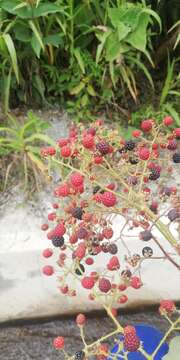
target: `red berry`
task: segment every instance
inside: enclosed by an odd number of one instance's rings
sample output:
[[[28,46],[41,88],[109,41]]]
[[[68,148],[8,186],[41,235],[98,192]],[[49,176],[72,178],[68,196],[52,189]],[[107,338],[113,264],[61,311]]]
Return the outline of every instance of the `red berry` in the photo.
[[[53,250],[49,248],[48,248],[44,250],[42,254],[44,256],[42,257],[48,258],[52,256],[53,252]]]
[[[49,276],[53,275],[54,271],[54,269],[51,265],[47,265],[45,266],[44,266],[42,270],[43,274]]]
[[[53,231],[53,236],[56,237],[56,236],[59,237],[63,236],[65,234],[66,230],[66,229],[63,223],[61,222],[60,224],[59,222]]]
[[[94,163],[98,165],[103,163],[103,158],[104,157],[100,156],[96,155],[98,156],[94,156]]]
[[[103,193],[102,196],[102,203],[107,207],[112,207],[117,203],[117,199],[115,195],[112,193],[107,191]]]
[[[46,231],[49,227],[49,225],[47,224],[42,224],[41,226],[41,230]]]
[[[140,340],[136,334],[136,332],[124,332],[124,347],[126,351],[133,352],[137,351],[140,345]]]
[[[111,184],[107,185],[107,188],[110,190],[114,190],[116,186],[115,183],[109,183]]]
[[[169,126],[173,124],[173,118],[171,116],[167,116],[163,119],[163,123],[165,126]]]
[[[48,220],[50,221],[54,221],[56,218],[56,213],[53,212],[53,213],[48,214]]]
[[[144,120],[141,124],[141,129],[145,132],[147,132],[151,130],[153,125],[153,120],[151,119],[146,119],[148,120]]]
[[[165,314],[171,315],[176,309],[176,307],[173,301],[169,300],[162,300],[160,303],[160,305],[159,310],[162,315],[167,315]]]
[[[91,257],[87,258],[85,262],[86,262],[87,265],[92,265],[94,262],[93,258],[89,258]]]
[[[130,283],[131,287],[133,287],[135,289],[139,289],[142,285],[142,283],[139,277],[135,276],[134,276],[132,277],[131,278]]]
[[[64,185],[60,185],[55,191],[55,195],[59,197],[65,197],[69,196],[70,192],[69,185],[67,184],[62,184]]]
[[[62,294],[67,294],[68,290],[69,290],[67,285],[60,287],[60,290]]]
[[[98,193],[96,193],[93,197],[93,198],[96,202],[101,203],[102,201],[102,194]]]
[[[110,228],[104,228],[102,232],[102,235],[107,239],[108,239],[112,238],[113,234],[113,229],[109,227]]]
[[[128,325],[124,328],[124,333],[125,335],[129,334],[133,335],[131,334],[136,334],[136,330],[134,326]]]
[[[180,138],[180,128],[175,128],[174,131],[176,138]]]
[[[55,348],[56,349],[60,349],[64,348],[64,337],[60,336],[56,338],[55,337],[53,344]]]
[[[63,138],[62,138],[58,140],[57,143],[59,147],[63,147],[67,145],[69,141],[67,140],[69,139]]]
[[[139,155],[138,153],[140,159],[143,160],[148,160],[150,155],[150,152],[148,148],[143,147],[143,149],[142,147],[139,151]]]
[[[135,130],[132,132],[132,136],[136,138],[137,138],[141,135],[141,131],[139,130]]]
[[[80,173],[76,172],[72,174],[70,178],[70,180],[71,184],[75,187],[79,187],[79,186],[83,185],[84,178]]]
[[[127,289],[127,285],[123,283],[119,285],[118,288],[120,291],[123,291]]]
[[[83,259],[84,255],[85,257],[86,252],[86,248],[84,243],[80,243],[74,253],[76,258],[80,259],[79,260]]]
[[[70,157],[71,153],[71,150],[69,146],[63,146],[61,149],[61,156],[65,158],[66,158]]]
[[[108,270],[112,271],[114,270],[118,270],[120,268],[120,264],[118,259],[117,256],[113,256],[110,260],[107,266]]]
[[[78,238],[77,233],[74,233],[70,236],[69,241],[71,244],[75,244],[78,240]]]
[[[56,154],[56,151],[54,147],[45,147],[41,149],[41,155],[44,157],[48,156],[52,156]]]
[[[111,284],[109,280],[105,278],[100,278],[99,281],[99,288],[101,292],[105,293],[109,292],[109,291],[111,288]]]
[[[117,309],[115,308],[111,308],[110,310],[113,316],[116,317],[117,317],[118,313],[117,314]]]
[[[81,282],[82,286],[86,289],[92,289],[94,287],[95,283],[95,281],[93,277],[87,277],[89,276],[85,277],[84,277]]]
[[[78,314],[76,318],[76,324],[80,326],[86,325],[85,324],[86,322],[86,318],[84,314]]]
[[[83,146],[88,149],[92,149],[94,146],[94,137],[90,134],[89,134],[85,136],[84,137],[82,141]]]
[[[128,301],[128,297],[125,295],[121,295],[118,301],[120,304],[123,304],[127,302]]]

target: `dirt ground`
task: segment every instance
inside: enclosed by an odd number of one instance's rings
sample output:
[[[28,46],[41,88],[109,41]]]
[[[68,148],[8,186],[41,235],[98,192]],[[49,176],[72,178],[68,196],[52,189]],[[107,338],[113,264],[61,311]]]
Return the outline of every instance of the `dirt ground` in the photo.
[[[61,335],[65,336],[66,350],[71,354],[78,350],[81,350],[82,345],[77,326],[75,324],[74,319],[57,319],[59,320],[43,321],[33,324],[25,323],[22,325],[0,326],[0,360],[63,360],[64,358],[63,354],[55,350],[52,345],[52,341],[56,336]],[[133,324],[141,322],[141,323],[152,324],[158,327],[163,332],[167,329],[168,325],[164,319],[159,315],[157,311],[147,311],[145,312],[126,314],[119,316],[122,324]],[[88,315],[88,320],[86,328],[87,338],[87,342],[93,342],[100,336],[107,333],[109,331],[113,330],[113,325],[107,317],[94,315]]]

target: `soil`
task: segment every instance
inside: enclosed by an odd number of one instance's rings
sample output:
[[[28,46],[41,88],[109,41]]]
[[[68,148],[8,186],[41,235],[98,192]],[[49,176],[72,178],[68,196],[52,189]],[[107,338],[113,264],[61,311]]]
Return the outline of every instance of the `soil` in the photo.
[[[0,360],[64,360],[64,355],[60,352],[55,350],[52,345],[53,340],[56,336],[61,335],[65,336],[66,349],[69,354],[73,355],[75,351],[81,350],[82,344],[78,329],[73,318],[61,319],[31,324],[27,323],[22,325],[4,326],[1,325],[0,334]],[[119,316],[119,319],[123,325],[127,324],[144,323],[153,325],[160,329],[164,333],[168,327],[167,322],[159,315],[157,311],[147,311],[149,312],[130,313]],[[95,314],[97,315],[88,315],[88,320],[86,328],[87,338],[88,343],[95,341],[98,337],[106,334],[114,329],[113,325],[107,317],[102,316]],[[113,345],[113,340],[109,343]]]

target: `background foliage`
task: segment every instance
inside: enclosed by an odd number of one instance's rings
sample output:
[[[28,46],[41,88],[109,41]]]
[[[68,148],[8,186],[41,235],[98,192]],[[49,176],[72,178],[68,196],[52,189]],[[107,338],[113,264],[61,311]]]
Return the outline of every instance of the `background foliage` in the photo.
[[[11,106],[16,106],[21,103],[46,106],[54,105],[54,102],[67,106],[69,112],[77,112],[80,118],[89,117],[91,108],[101,109],[108,106],[127,114],[124,110],[129,107],[128,99],[132,98],[133,103],[138,103],[139,93],[144,92],[144,76],[147,80],[146,86],[154,89],[154,73],[159,72],[159,64],[155,64],[156,51],[165,41],[168,31],[174,26],[169,36],[174,35],[177,42],[173,42],[174,54],[178,49],[179,34],[177,30],[179,26],[178,19],[179,1],[175,0],[128,1],[124,0],[33,0],[0,0],[0,88],[5,111]],[[162,59],[167,58],[167,44],[165,44],[166,52],[162,48],[159,54],[160,68]],[[173,75],[177,72],[175,64],[173,63],[173,70]],[[168,90],[172,85],[168,82]]]

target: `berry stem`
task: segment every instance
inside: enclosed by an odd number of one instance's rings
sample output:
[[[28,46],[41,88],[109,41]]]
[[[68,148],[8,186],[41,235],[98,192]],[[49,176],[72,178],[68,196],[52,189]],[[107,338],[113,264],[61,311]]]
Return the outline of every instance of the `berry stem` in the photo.
[[[172,324],[169,329],[164,336],[154,351],[151,355],[150,360],[153,360],[158,351],[162,345],[166,340],[171,333],[171,332],[175,330],[176,324],[180,321],[180,317],[178,317],[178,319],[173,323]]]
[[[174,259],[172,259],[172,257],[167,253],[163,247],[155,237],[153,235],[153,239],[154,241],[158,246],[164,254],[169,261],[179,270],[180,270],[180,265],[176,263]]]

